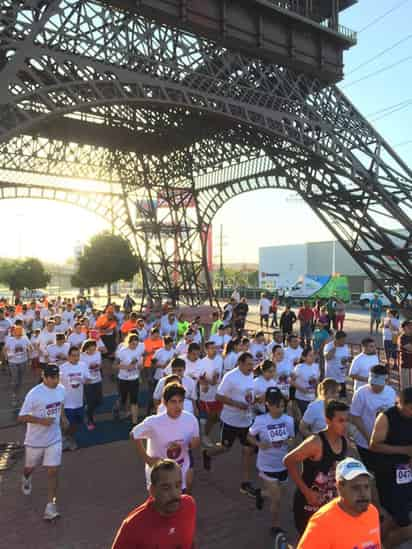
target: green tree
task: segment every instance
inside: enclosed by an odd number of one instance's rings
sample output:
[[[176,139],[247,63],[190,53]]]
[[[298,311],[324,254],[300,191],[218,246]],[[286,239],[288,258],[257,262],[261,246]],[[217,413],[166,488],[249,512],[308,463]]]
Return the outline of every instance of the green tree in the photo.
[[[37,258],[30,258],[23,260],[5,260],[0,263],[0,280],[8,285],[11,290],[16,294],[24,289],[35,289],[47,286],[50,281],[50,275],[45,269],[42,263]]]
[[[78,268],[72,277],[72,284],[77,287],[88,288],[95,286],[107,285],[108,296],[108,300],[111,301],[111,284],[120,280],[130,281],[140,269],[140,265],[139,260],[132,251],[128,241],[122,237],[107,232],[103,232],[93,237],[85,247],[78,261]]]

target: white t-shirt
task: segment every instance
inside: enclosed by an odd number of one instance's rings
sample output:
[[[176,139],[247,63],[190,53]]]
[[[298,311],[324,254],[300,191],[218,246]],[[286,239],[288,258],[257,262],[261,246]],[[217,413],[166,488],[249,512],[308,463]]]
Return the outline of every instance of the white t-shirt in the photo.
[[[249,432],[254,437],[259,436],[259,441],[267,443],[271,443],[272,447],[265,449],[259,449],[258,452],[256,466],[260,472],[280,472],[286,469],[283,463],[283,459],[288,452],[288,439],[295,437],[293,418],[283,413],[279,418],[275,419],[268,413],[256,417],[252,426],[250,427]]]
[[[24,402],[18,416],[30,415],[41,418],[54,418],[54,422],[49,426],[45,426],[33,423],[28,423],[26,429],[26,434],[24,444],[30,447],[44,448],[61,441],[61,437],[60,418],[65,396],[65,389],[60,383],[56,388],[52,389],[41,383],[30,390],[26,396]]]
[[[79,361],[76,365],[69,362],[66,362],[60,366],[60,383],[64,386],[65,390],[64,408],[70,409],[74,409],[83,407],[83,402],[84,384],[88,378],[88,366],[83,362]]]
[[[302,419],[309,427],[312,433],[316,434],[320,431],[326,428],[325,405],[325,401],[321,399],[317,399],[309,404],[302,418]]]
[[[87,339],[87,335],[85,333],[81,332],[80,334],[76,332],[72,332],[68,337],[68,342],[71,346],[75,346],[79,348],[80,348],[83,342]]]
[[[46,329],[43,329],[39,336],[40,362],[47,362],[47,355],[46,350],[48,345],[52,345],[56,343],[56,334],[54,331],[50,332]]]
[[[194,413],[193,403],[197,398],[196,389],[196,385],[192,378],[185,376],[182,377],[181,383],[185,389],[184,410],[192,414]],[[161,401],[162,400],[163,390],[166,378],[161,378],[157,383],[153,395],[153,399]],[[165,407],[161,404],[158,409],[158,413],[165,411]]]
[[[233,399],[233,400],[247,404],[248,408],[245,411],[224,403],[220,418],[222,422],[230,426],[241,428],[245,428],[251,425],[253,418],[254,390],[254,382],[252,374],[244,375],[239,368],[236,368],[225,374],[217,389],[217,394]]]
[[[266,346],[266,358],[270,359],[271,361],[272,357],[272,351],[275,346],[279,346],[283,349],[284,349],[284,345],[283,343],[279,343],[275,341],[270,341]]]
[[[275,380],[272,378],[267,380],[261,375],[253,380],[254,392],[255,398],[260,397],[266,394],[266,390],[270,387],[276,386]],[[255,407],[261,414],[266,412],[265,404],[256,403]]]
[[[201,385],[200,388],[200,393],[199,400],[206,402],[212,402],[216,400],[216,396],[217,388],[218,384],[221,379],[223,370],[223,360],[221,356],[217,354],[213,359],[205,357],[200,360],[199,371],[199,377],[205,375],[205,379],[210,382],[213,380],[215,373],[218,373],[217,384],[215,385],[209,385],[206,391]]]
[[[185,376],[191,377],[193,380],[197,381],[199,377],[201,365],[201,360],[199,359],[195,360],[197,361],[192,361],[186,356],[181,357],[184,358],[186,366],[185,371]]]
[[[271,302],[266,298],[261,298],[259,302],[260,314],[261,315],[269,315],[270,310],[271,306]]]
[[[178,356],[187,354],[189,344],[184,340],[181,340],[176,346],[176,353]]]
[[[171,324],[168,317],[168,315],[164,315],[161,319],[160,328],[160,335],[163,337],[168,335],[174,339],[176,339],[177,335],[178,327],[178,322],[176,318],[175,319]]]
[[[333,340],[325,345],[323,351],[325,358],[325,376],[333,379],[339,383],[343,383],[345,382],[348,370],[348,362],[347,360],[350,356],[350,351],[348,345],[344,345],[340,347],[336,347],[335,355],[330,359],[326,359],[326,356],[329,351],[333,349],[334,345]]]
[[[350,409],[350,413],[354,416],[361,418],[367,432],[371,435],[377,415],[382,412],[395,405],[396,399],[396,393],[392,387],[385,385],[382,393],[374,393],[369,385],[365,385],[355,392]],[[370,441],[366,441],[362,434],[357,429],[354,437],[355,443],[361,447],[367,449]]]
[[[257,364],[263,361],[266,355],[266,344],[264,343],[257,343],[252,341],[250,344],[248,352],[251,353],[254,359],[255,364]]]
[[[232,351],[224,358],[223,365],[223,372],[226,373],[230,371],[236,367],[240,353],[235,353],[237,352]]]
[[[102,381],[101,370],[101,365],[102,361],[101,354],[98,350],[92,354],[85,353],[81,353],[81,361],[87,365],[88,369],[88,376],[91,384],[98,383]]]
[[[232,338],[228,335],[223,335],[213,334],[209,339],[209,340],[214,342],[218,353],[222,354],[223,351],[225,346],[231,339]]]
[[[289,361],[282,360],[282,362],[276,364],[276,368],[275,381],[276,385],[281,391],[284,396],[289,399],[290,393],[291,379],[291,375],[295,369]]]
[[[400,320],[396,318],[392,317],[385,317],[384,319],[383,330],[383,341],[392,340],[392,333],[394,332],[398,332],[400,328]],[[392,329],[389,329],[391,325]]]
[[[303,349],[299,346],[295,349],[291,348],[293,347],[288,347],[284,348],[284,354],[283,361],[289,363],[289,364],[292,368],[297,364],[300,359]]]
[[[49,363],[53,363],[59,365],[63,364],[67,360],[70,347],[69,343],[66,342],[61,345],[53,344],[47,346],[45,355]]]
[[[70,310],[64,310],[61,315],[63,320],[64,321],[70,326],[72,326],[74,322],[74,320],[75,314],[73,310],[69,311]]]
[[[142,357],[144,353],[145,349],[143,343],[138,343],[136,349],[132,349],[128,347],[124,347],[118,352],[117,357],[120,363],[131,367],[131,369],[127,369],[119,368],[118,373],[118,379],[129,381],[139,379],[140,376],[139,365],[142,365]]]
[[[67,322],[62,320],[59,324],[55,324],[55,332],[58,333],[65,333],[68,331],[69,327],[69,326]]]
[[[36,337],[33,333],[30,338],[30,342],[32,347],[31,358],[38,358],[39,356],[39,335],[37,336]]]
[[[11,325],[11,324],[8,319],[4,318],[5,319],[0,320],[0,342],[4,342],[6,338],[6,337],[9,333]]]
[[[297,384],[309,390],[309,392],[304,393],[296,388],[296,397],[297,399],[309,402],[313,401],[316,397],[316,387],[320,376],[320,372],[318,364],[316,363],[309,365],[305,363],[301,363],[296,366],[294,370],[295,379]]]
[[[354,357],[349,372],[349,376],[357,375],[368,378],[370,370],[374,366],[379,364],[379,358],[377,354],[372,355],[368,355],[363,352],[358,355]],[[354,393],[361,387],[367,384],[368,382],[361,381],[355,380],[354,383]]]
[[[154,375],[154,379],[157,380],[161,379],[163,377],[166,365],[171,361],[174,356],[176,352],[174,348],[168,350],[165,348],[160,348],[155,352],[154,357],[157,361],[157,366],[159,365],[163,366],[155,369]]]
[[[27,361],[29,357],[29,350],[30,342],[28,338],[24,336],[17,338],[11,336],[6,339],[7,354],[8,362],[11,364],[21,364]]]
[[[183,411],[181,415],[175,419],[168,416],[167,413],[149,416],[141,423],[135,426],[131,432],[133,439],[147,439],[147,454],[152,457],[167,458],[175,460],[182,467],[182,488],[186,487],[185,478],[190,465],[189,454],[189,445],[193,438],[199,437],[199,427],[197,419],[190,413]],[[147,486],[150,486],[150,475],[151,469],[147,464],[145,468],[146,472]]]

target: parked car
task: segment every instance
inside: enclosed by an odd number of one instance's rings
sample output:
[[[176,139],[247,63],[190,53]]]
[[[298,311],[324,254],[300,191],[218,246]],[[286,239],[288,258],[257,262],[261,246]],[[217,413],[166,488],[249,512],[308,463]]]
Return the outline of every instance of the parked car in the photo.
[[[36,289],[30,290],[27,289],[22,292],[21,293],[21,298],[25,300],[35,299],[36,300],[44,299],[48,295],[46,291],[40,289]]]
[[[367,306],[368,308],[370,303],[373,299],[375,294],[378,294],[379,299],[381,300],[384,307],[389,307],[392,305],[388,298],[383,293],[379,291],[374,292],[366,292],[361,294],[359,300],[361,306],[366,308]],[[396,301],[401,301],[396,296],[395,292],[391,288],[390,293],[395,296]],[[406,297],[407,301],[412,299],[412,295],[410,294]]]

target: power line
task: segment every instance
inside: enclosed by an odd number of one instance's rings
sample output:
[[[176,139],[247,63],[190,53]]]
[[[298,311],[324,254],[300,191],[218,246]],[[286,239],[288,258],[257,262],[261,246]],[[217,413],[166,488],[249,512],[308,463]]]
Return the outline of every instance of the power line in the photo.
[[[408,104],[412,102],[412,97],[408,99],[403,101],[378,110],[370,113],[367,116],[367,118],[376,116],[384,112],[389,111],[395,108]]]
[[[355,68],[348,72],[346,76],[347,76],[353,73],[367,65],[371,63],[385,54],[391,51],[403,43],[407,41],[412,38],[412,34],[409,34],[409,35],[400,40],[391,46],[388,47],[369,59],[357,66]]]
[[[363,32],[373,26],[392,13],[408,2],[410,0],[403,0],[397,4],[391,8],[391,9],[374,19],[368,24],[364,27],[359,30],[358,33],[359,34]]]
[[[395,108],[390,111],[386,113],[384,113],[372,119],[372,122],[375,122],[380,120],[405,109],[410,107],[412,105],[412,101],[402,106],[400,106],[397,108]]]
[[[357,80],[348,83],[343,85],[342,88],[345,88],[354,85],[370,78],[377,75],[387,71],[391,69],[412,59],[412,55],[410,55],[396,62],[386,66],[367,75]]]

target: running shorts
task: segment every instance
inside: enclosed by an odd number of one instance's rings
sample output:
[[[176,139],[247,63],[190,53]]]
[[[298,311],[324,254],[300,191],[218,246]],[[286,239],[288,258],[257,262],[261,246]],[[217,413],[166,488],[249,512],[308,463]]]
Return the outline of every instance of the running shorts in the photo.
[[[26,446],[25,449],[25,467],[33,468],[41,464],[46,467],[56,467],[61,465],[62,451],[62,442],[60,441],[52,445],[47,447],[39,447],[41,448]]]
[[[221,425],[221,444],[226,448],[231,448],[233,445],[236,439],[239,439],[241,446],[251,446],[247,439],[249,427],[243,428],[231,426],[222,422]]]

